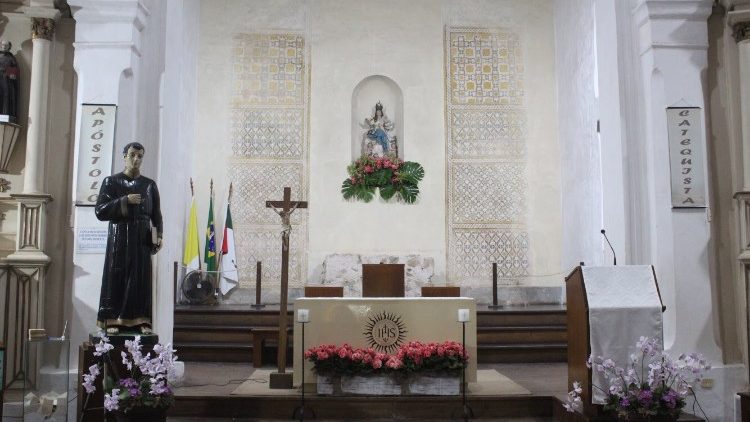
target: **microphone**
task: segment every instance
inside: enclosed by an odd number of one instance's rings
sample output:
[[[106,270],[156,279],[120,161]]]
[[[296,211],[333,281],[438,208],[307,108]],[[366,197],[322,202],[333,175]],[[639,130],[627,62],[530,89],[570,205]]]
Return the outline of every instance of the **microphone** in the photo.
[[[616,256],[615,252],[606,234],[605,229],[601,229],[601,234],[603,235],[609,246],[612,251],[614,260],[614,265],[617,265]]]

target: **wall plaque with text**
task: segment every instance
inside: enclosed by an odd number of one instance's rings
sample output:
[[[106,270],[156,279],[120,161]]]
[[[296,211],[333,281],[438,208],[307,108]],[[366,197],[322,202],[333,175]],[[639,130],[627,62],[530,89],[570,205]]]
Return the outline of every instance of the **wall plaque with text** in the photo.
[[[91,104],[83,104],[81,108],[81,122],[78,155],[78,165],[75,206],[95,206],[103,178],[111,174],[112,168],[116,113],[117,107],[113,105]]]
[[[675,208],[706,207],[706,179],[704,169],[704,135],[702,127],[702,109],[695,107],[687,107],[675,108],[671,107],[666,109],[667,113],[672,205]]]

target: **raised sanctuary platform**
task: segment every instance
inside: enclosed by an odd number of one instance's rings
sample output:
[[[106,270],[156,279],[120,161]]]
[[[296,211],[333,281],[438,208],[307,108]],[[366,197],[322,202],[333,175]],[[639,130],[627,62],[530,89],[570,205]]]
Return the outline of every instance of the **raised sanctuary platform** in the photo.
[[[485,305],[477,305],[477,363],[516,363],[567,362],[566,310],[564,305],[546,305],[510,306],[491,310]],[[260,309],[254,309],[247,305],[198,306],[176,305],[174,319],[174,342],[181,360],[207,362],[253,362],[253,345],[252,328],[257,327],[277,327],[279,305],[268,305]],[[275,363],[275,343],[268,341],[262,353],[263,363]],[[289,326],[292,327],[292,306],[288,309]]]
[[[177,422],[203,420],[210,417],[217,421],[242,420],[289,420],[300,399],[298,390],[269,390],[266,375],[273,370],[270,366],[259,369],[240,363],[225,363],[187,362],[184,382],[175,389],[176,403],[169,413],[169,420]],[[468,401],[478,420],[556,421],[582,422],[587,421],[583,416],[566,413],[560,404],[567,391],[567,365],[563,363],[538,363],[534,364],[480,364],[478,382],[469,384]],[[334,421],[373,420],[460,420],[461,397],[423,396],[380,397],[376,396],[318,396],[310,391],[306,396],[306,404],[315,411],[318,420]],[[701,419],[685,415],[679,421],[695,422]]]

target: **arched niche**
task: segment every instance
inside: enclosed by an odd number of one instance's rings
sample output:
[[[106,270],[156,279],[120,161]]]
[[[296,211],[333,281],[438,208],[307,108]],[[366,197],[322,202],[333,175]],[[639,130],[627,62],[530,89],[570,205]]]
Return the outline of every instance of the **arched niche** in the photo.
[[[376,104],[380,102],[383,106],[384,113],[394,126],[389,134],[396,137],[399,158],[404,159],[404,146],[403,129],[404,125],[403,112],[403,95],[400,87],[391,78],[381,75],[372,75],[365,78],[357,84],[352,93],[351,122],[351,140],[352,160],[358,159],[362,154],[368,127],[365,122],[366,117],[373,118]]]

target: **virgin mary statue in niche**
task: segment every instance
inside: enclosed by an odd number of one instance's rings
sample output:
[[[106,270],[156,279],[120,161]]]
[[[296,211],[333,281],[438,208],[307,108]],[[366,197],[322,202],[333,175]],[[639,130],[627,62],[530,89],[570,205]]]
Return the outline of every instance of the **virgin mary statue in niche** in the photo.
[[[391,134],[395,126],[384,113],[382,104],[379,101],[375,106],[373,117],[366,117],[362,127],[366,129],[363,135],[363,141],[362,150],[363,154],[375,158],[381,157],[387,155],[394,156],[398,156],[398,140],[396,136]]]

